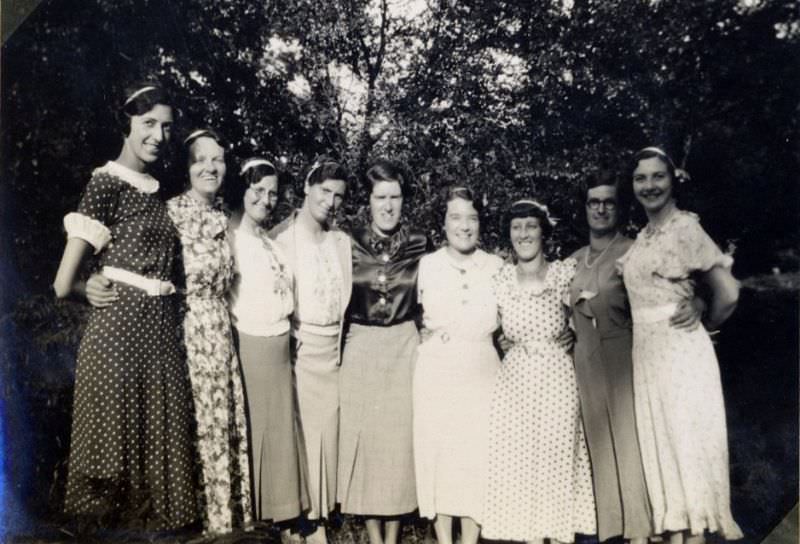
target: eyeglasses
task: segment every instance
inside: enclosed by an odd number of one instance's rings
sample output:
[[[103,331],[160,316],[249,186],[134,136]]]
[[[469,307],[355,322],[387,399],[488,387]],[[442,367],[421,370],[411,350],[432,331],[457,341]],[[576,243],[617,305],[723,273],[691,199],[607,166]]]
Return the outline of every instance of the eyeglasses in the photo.
[[[254,187],[250,186],[249,189],[259,200],[267,197],[270,202],[278,201],[278,194],[274,191],[268,190],[263,187]]]
[[[599,211],[602,205],[606,211],[614,211],[617,207],[617,201],[612,199],[601,200],[599,199],[589,199],[586,203],[587,207],[593,211]]]

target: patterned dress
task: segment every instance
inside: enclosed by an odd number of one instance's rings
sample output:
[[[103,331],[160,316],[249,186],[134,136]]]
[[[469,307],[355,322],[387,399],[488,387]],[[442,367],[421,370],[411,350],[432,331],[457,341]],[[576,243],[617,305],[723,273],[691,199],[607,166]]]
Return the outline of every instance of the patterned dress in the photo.
[[[247,448],[247,431],[241,374],[233,343],[226,296],[232,281],[234,261],[226,235],[227,219],[220,202],[211,207],[184,194],[167,201],[168,211],[180,234],[185,278],[186,310],[183,320],[183,332],[195,409],[201,485],[200,502],[203,506],[205,531],[213,534],[229,532],[237,524],[249,524],[251,520],[249,464]]]
[[[78,354],[65,510],[69,513],[99,516],[103,526],[122,525],[122,516],[151,530],[177,529],[197,519],[192,472],[191,395],[178,332],[177,306],[175,296],[149,296],[142,290],[117,281],[118,301],[104,309],[93,308]],[[100,266],[112,266],[153,279],[174,282],[174,266],[179,254],[177,234],[157,193],[158,183],[153,178],[111,162],[94,171],[77,211],[64,219],[68,237],[79,237],[94,245]]]
[[[595,512],[589,459],[582,428],[577,388],[572,357],[555,341],[566,325],[567,313],[563,305],[575,267],[574,259],[549,263],[543,287],[526,289],[518,284],[515,264],[505,264],[495,278],[495,289],[504,333],[514,344],[504,358],[494,391],[490,414],[489,469],[485,522],[481,533],[488,539],[525,540],[553,538],[563,542],[573,542],[576,533],[591,534],[595,532]]]
[[[732,259],[721,252],[700,225],[697,216],[677,209],[660,228],[648,227],[640,233],[630,250],[618,261],[630,299],[634,324],[633,355],[635,404],[638,432],[646,482],[653,511],[655,532],[689,530],[694,534],[701,534],[706,530],[720,533],[727,539],[742,538],[741,531],[733,519],[730,509],[728,450],[724,405],[717,358],[707,333],[702,327],[689,331],[669,326],[669,319],[680,301],[694,297],[694,283],[689,275],[697,271],[707,271],[716,266],[732,266]]]

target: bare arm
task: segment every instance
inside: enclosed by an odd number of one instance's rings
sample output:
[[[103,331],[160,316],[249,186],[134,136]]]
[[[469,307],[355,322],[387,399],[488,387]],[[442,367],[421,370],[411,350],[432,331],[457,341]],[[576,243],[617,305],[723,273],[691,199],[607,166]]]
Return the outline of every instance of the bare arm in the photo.
[[[76,281],[80,268],[85,258],[92,250],[92,246],[86,241],[80,238],[69,238],[66,245],[53,285],[54,290],[57,298],[62,299],[74,294],[84,295],[84,289],[82,285]]]
[[[74,295],[85,298],[91,304],[96,307],[105,307],[117,300],[118,296],[111,280],[100,274],[93,274],[86,283],[76,279],[85,257],[92,252],[92,245],[80,238],[70,238],[67,242],[53,285],[56,296],[61,299]]]
[[[729,318],[737,306],[739,294],[739,285],[736,279],[732,275],[729,269],[719,266],[715,266],[706,272],[703,276],[703,280],[711,288],[711,302],[709,311],[705,323],[706,328],[710,330],[716,329]]]

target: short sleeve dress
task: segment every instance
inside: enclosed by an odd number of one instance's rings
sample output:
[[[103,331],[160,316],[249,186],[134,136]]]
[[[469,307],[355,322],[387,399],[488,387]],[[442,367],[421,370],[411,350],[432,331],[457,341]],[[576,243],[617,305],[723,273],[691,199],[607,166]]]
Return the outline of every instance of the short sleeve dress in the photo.
[[[204,527],[211,534],[229,533],[236,524],[245,525],[251,521],[249,463],[244,399],[239,362],[234,347],[227,298],[227,294],[233,279],[234,262],[227,234],[227,215],[223,212],[221,198],[213,206],[200,202],[185,193],[167,201],[168,212],[180,235],[185,279],[185,314],[183,318],[183,335],[194,402],[201,478],[201,502],[204,512]]]
[[[730,512],[728,449],[724,405],[717,358],[707,332],[701,327],[689,331],[669,326],[669,320],[678,302],[694,296],[693,272],[707,271],[716,266],[730,266],[733,259],[721,252],[700,225],[697,216],[677,209],[660,228],[644,228],[628,252],[618,261],[630,299],[634,327],[633,348],[634,388],[637,425],[646,482],[653,511],[655,532],[690,530],[694,534],[718,532],[727,539],[741,538],[742,534]]]
[[[567,322],[567,309],[564,303],[575,268],[575,259],[549,263],[543,287],[527,288],[519,286],[515,264],[507,263],[495,277],[494,285],[504,333],[514,344],[505,356],[492,396],[489,441],[488,487],[486,495],[486,515],[482,531],[483,537],[500,540],[529,540],[548,538],[573,543],[576,533],[591,534],[595,532],[595,509],[588,452],[583,434],[578,395],[572,358],[556,341]]]
[[[431,332],[430,338],[418,346],[418,356],[413,381],[413,434],[417,496],[420,515],[432,519],[441,514],[471,518],[478,523],[482,523],[485,492],[489,434],[489,412],[492,390],[500,362],[492,341],[492,335],[497,327],[497,304],[492,288],[492,278],[503,263],[499,257],[477,250],[467,261],[455,261],[444,248],[421,258],[418,278],[419,298],[422,304],[424,324]]]
[[[627,539],[648,537],[652,533],[650,509],[638,441],[634,405],[632,353],[632,323],[627,294],[622,279],[616,271],[616,261],[633,245],[633,240],[618,234],[606,248],[590,262],[590,246],[584,246],[573,255],[578,263],[570,288],[570,301],[576,337],[573,353],[585,433],[590,454],[597,512],[598,538],[602,542],[616,535]]]
[[[101,522],[106,526],[120,525],[136,511],[134,522],[152,530],[176,529],[194,521],[198,515],[194,499],[191,396],[178,330],[177,304],[174,296],[150,296],[143,290],[117,281],[118,301],[105,308],[93,308],[78,352],[65,510],[73,514],[102,515]],[[175,282],[175,265],[179,254],[177,234],[159,197],[157,180],[113,162],[95,170],[76,212],[64,218],[68,237],[80,237],[95,246],[99,267],[111,266],[152,279]]]

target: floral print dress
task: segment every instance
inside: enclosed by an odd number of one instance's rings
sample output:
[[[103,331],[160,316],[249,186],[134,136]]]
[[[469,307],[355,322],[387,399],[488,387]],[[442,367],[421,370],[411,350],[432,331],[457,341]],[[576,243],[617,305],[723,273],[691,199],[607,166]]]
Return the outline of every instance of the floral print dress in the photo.
[[[693,273],[707,271],[716,266],[731,267],[733,258],[722,253],[702,228],[696,215],[677,209],[661,227],[654,228],[649,225],[640,233],[631,248],[618,262],[630,298],[633,320],[633,366],[636,419],[646,483],[652,507],[655,532],[690,530],[694,534],[717,531],[726,539],[742,538],[742,532],[731,515],[727,437],[724,406],[718,362],[709,336],[702,326],[689,331],[670,326],[669,319],[680,301],[694,297]]]
[[[199,500],[204,514],[204,528],[207,533],[216,534],[229,532],[237,525],[248,525],[251,521],[247,435],[244,398],[239,363],[234,348],[226,295],[233,280],[234,262],[227,236],[227,217],[219,201],[212,207],[184,194],[167,201],[168,211],[180,234],[185,278],[185,314],[183,320],[184,340],[195,407],[201,488]]]

